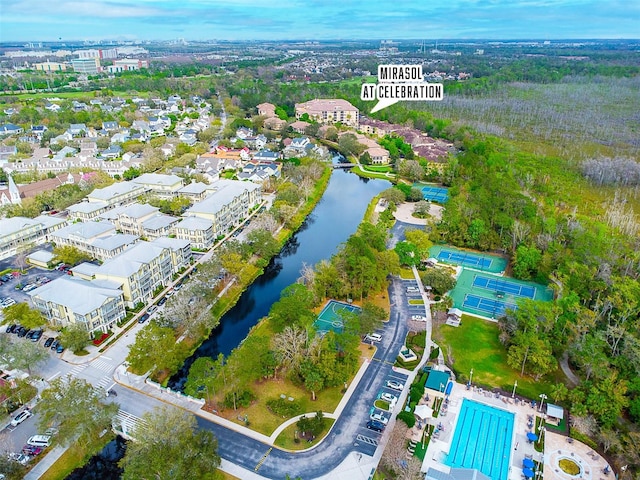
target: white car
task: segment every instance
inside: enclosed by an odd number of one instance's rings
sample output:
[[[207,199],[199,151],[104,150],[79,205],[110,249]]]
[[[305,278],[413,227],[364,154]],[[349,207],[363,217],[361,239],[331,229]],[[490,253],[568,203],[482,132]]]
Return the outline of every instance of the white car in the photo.
[[[379,342],[382,340],[382,336],[380,334],[376,333],[370,333],[372,334],[367,334],[365,337],[365,341],[367,342],[371,342],[371,341],[375,342]]]
[[[370,419],[373,420],[377,421],[385,425],[389,424],[388,423],[388,418],[383,415],[380,413],[374,413],[370,415]]]
[[[412,315],[411,318],[411,320],[418,321],[426,321],[426,317],[422,315]]]
[[[397,402],[397,397],[389,393],[385,392],[381,394],[380,398],[385,401],[390,403],[391,404],[395,404],[393,403]]]
[[[405,385],[397,381],[392,380],[388,380],[387,379],[386,384],[387,387],[395,390],[402,391]]]
[[[32,416],[31,412],[27,410],[25,410],[12,419],[10,423],[12,427],[16,427],[17,426],[23,422],[28,418]]]

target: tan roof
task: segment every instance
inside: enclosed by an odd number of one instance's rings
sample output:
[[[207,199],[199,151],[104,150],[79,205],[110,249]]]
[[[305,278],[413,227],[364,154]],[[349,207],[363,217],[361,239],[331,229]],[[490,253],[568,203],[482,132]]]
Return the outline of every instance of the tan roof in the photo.
[[[316,99],[295,105],[295,109],[302,109],[308,112],[339,111],[357,111],[359,110],[347,101],[342,99]]]

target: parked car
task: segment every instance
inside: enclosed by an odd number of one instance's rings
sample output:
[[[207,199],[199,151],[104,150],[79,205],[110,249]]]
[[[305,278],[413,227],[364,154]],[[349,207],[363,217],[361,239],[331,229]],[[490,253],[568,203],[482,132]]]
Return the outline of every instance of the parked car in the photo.
[[[38,342],[42,336],[43,334],[43,330],[41,329],[34,331],[31,336],[31,340],[34,342]]]
[[[22,453],[27,455],[36,456],[43,452],[43,447],[39,447],[31,445],[25,444],[22,450]]]
[[[142,324],[143,323],[147,320],[148,320],[150,316],[149,313],[146,313],[139,317],[138,322],[138,323]]]
[[[31,412],[27,410],[24,410],[11,420],[10,425],[15,427],[19,425],[27,419],[32,416]]]
[[[377,333],[371,333],[366,335],[364,341],[369,342],[371,341],[376,342],[380,342],[382,339],[382,335],[381,335]]]
[[[44,347],[47,348],[51,347],[51,346],[55,339],[54,337],[50,337],[46,339],[44,343]]]
[[[380,398],[385,401],[390,402],[388,403],[393,403],[397,402],[397,398],[396,396],[386,392],[385,392],[383,393],[382,393]]]
[[[64,352],[65,348],[62,344],[58,344],[58,346],[56,348],[56,353],[60,354]]]
[[[14,324],[10,325],[9,325],[6,330],[6,333],[13,333],[14,330],[18,328],[18,325]]]
[[[378,432],[383,432],[385,427],[385,425],[378,421],[374,420],[369,420],[366,425],[367,428]]]
[[[412,320],[417,321],[426,321],[426,317],[422,315],[412,315],[411,318]]]
[[[19,453],[21,454],[15,454],[12,456],[13,460],[14,460],[22,465],[26,465],[30,460],[31,458],[30,456],[23,453]]]
[[[158,308],[157,305],[152,305],[147,311],[148,314],[150,315],[156,312]]]
[[[404,387],[404,384],[394,380],[387,380],[386,382],[386,386],[389,388],[400,391],[402,391]]]
[[[28,334],[29,330],[28,329],[24,327],[20,327],[19,331],[17,332],[17,336],[20,337],[24,337]]]
[[[166,297],[162,297],[158,302],[157,306],[162,306],[166,303],[167,299]]]
[[[49,446],[51,437],[48,435],[34,435],[27,440],[27,444],[33,446],[45,448]]]
[[[59,340],[56,339],[51,345],[51,350],[56,350],[56,348],[57,348],[59,344]]]
[[[23,292],[28,292],[37,288],[38,288],[38,285],[36,284],[28,284],[23,288]]]
[[[379,422],[383,424],[383,425],[387,425],[389,419],[382,414],[377,412],[370,415],[370,420]]]

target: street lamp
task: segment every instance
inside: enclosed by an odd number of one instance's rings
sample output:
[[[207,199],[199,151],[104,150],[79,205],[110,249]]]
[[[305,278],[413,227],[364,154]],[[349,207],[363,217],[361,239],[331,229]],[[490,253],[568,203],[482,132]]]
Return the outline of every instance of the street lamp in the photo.
[[[540,408],[539,411],[542,412],[543,405],[544,401],[548,398],[546,394],[543,393],[539,395],[539,396],[541,400],[540,404]]]
[[[473,369],[472,367],[470,371],[469,385],[471,386],[472,383]]]
[[[517,380],[515,380],[513,389],[512,394],[512,396],[510,397],[514,398],[515,396],[516,389],[518,384]]]

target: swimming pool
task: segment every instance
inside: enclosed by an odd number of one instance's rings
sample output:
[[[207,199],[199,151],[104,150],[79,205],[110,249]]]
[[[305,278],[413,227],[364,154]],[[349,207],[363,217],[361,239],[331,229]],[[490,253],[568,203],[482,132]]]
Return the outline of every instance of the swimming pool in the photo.
[[[445,462],[449,466],[456,468],[469,468],[476,469],[488,476],[493,480],[507,480],[509,469],[514,422],[514,414],[503,410],[470,400],[464,398],[449,454]]]

